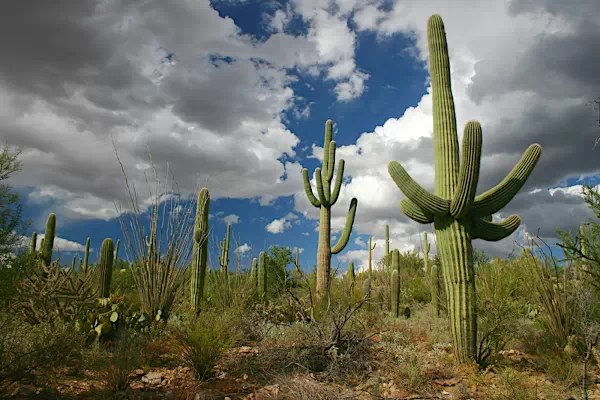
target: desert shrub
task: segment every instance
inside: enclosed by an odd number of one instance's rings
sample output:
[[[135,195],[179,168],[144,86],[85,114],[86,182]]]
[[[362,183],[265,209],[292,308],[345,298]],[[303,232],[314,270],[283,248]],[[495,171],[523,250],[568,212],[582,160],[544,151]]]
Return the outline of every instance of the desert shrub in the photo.
[[[111,292],[121,295],[128,295],[128,297],[133,297],[130,295],[135,294],[139,300],[139,295],[136,289],[135,282],[132,271],[128,266],[128,264],[122,260],[118,260],[120,261],[119,265],[113,267],[112,275],[111,280]]]
[[[68,358],[77,354],[83,348],[83,338],[68,326],[57,321],[52,323],[44,322],[33,326],[8,313],[0,313],[0,320],[0,370],[0,391],[4,390],[14,383],[27,377],[30,372],[34,370],[40,371],[59,366]]]
[[[230,272],[226,275],[219,270],[215,270],[207,275],[205,290],[205,303],[208,308],[214,311],[228,312],[232,310],[251,310],[258,299],[256,286],[248,272]]]
[[[478,306],[478,345],[477,362],[484,365],[492,362],[499,351],[503,349],[508,342],[514,335],[520,316],[520,306],[515,294],[523,282],[521,277],[515,274],[507,273],[507,269],[514,267],[510,264],[501,266],[496,264],[481,264],[478,268],[477,280],[478,290],[477,296]]]
[[[582,365],[578,363],[567,353],[560,351],[546,351],[538,356],[538,361],[544,370],[554,382],[559,383],[567,387],[577,386],[581,383],[582,371]]]
[[[202,380],[208,377],[217,361],[237,339],[233,324],[234,316],[230,314],[211,311],[202,311],[196,316],[190,316],[180,323],[174,323],[168,328],[174,344],[175,355],[192,368],[198,379]]]
[[[512,368],[507,368],[497,375],[496,386],[492,388],[489,394],[489,398],[492,400],[508,399],[515,400],[536,400],[539,398],[537,389],[535,387],[531,387],[528,382],[528,375],[522,373]]]
[[[141,366],[147,361],[149,356],[147,344],[149,339],[143,335],[135,333],[128,333],[120,336],[118,340],[108,344],[98,344],[89,349],[84,352],[84,358],[87,367],[98,372],[106,382],[107,388],[112,391],[120,391],[128,388],[132,380],[130,373]]]
[[[427,279],[423,276],[414,276],[416,277],[409,278],[405,281],[405,285],[401,287],[401,302],[404,304],[409,304],[420,303],[424,304],[431,301],[431,291],[427,282]]]

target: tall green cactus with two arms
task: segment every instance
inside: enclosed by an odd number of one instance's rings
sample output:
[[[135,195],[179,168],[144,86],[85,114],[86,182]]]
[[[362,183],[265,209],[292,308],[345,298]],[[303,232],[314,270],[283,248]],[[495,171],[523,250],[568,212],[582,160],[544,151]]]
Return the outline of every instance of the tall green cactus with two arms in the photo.
[[[209,224],[208,226],[209,215],[210,195],[208,189],[204,187],[198,192],[196,213],[194,229],[193,254],[191,269],[190,290],[191,304],[195,312],[201,311],[200,310],[205,280],[208,251],[208,238]]]
[[[218,256],[219,264],[224,275],[227,275],[228,271],[229,254],[230,240],[230,224],[227,224],[227,230],[226,237],[220,243],[220,250],[221,254]]]
[[[474,196],[479,176],[482,138],[481,125],[476,121],[469,121],[464,129],[462,163],[459,163],[459,151],[454,104],[451,87],[449,58],[443,21],[439,15],[432,15],[428,21],[428,42],[430,54],[430,71],[432,86],[434,129],[435,176],[435,194],[430,193],[414,181],[400,164],[394,161],[389,163],[388,170],[395,183],[406,196],[400,203],[401,210],[410,218],[420,223],[434,223],[448,301],[451,332],[455,356],[459,362],[476,358],[477,324],[472,239],[481,239],[489,241],[497,241],[507,237],[518,228],[521,219],[515,214],[501,222],[493,224],[491,215],[501,210],[518,192],[534,168],[542,152],[541,146],[535,143],[528,148],[519,162],[500,184],[478,196]]]
[[[322,167],[315,170],[316,187],[319,198],[315,197],[311,186],[307,168],[302,170],[305,191],[309,201],[315,207],[320,208],[320,216],[319,237],[317,253],[317,271],[316,294],[317,300],[321,301],[327,298],[329,286],[331,265],[331,255],[340,253],[347,244],[351,233],[357,206],[357,198],[352,198],[344,229],[336,245],[331,248],[331,207],[337,202],[342,182],[345,162],[343,159],[339,160],[337,174],[332,190],[331,186],[334,173],[336,144],[332,139],[332,128],[333,122],[327,119],[325,128],[324,155]]]

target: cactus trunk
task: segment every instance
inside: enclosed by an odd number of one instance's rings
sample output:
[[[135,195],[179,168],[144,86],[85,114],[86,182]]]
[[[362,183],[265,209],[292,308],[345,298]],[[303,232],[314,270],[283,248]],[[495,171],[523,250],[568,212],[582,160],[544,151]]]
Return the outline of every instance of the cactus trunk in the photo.
[[[250,273],[250,277],[252,281],[253,286],[256,288],[258,287],[258,272],[259,274],[258,267],[258,260],[259,259],[255,258],[252,261],[252,265]]]
[[[228,271],[229,254],[230,240],[230,223],[227,226],[227,231],[226,236],[223,241],[221,241],[220,245],[220,249],[221,253],[218,258],[222,273],[227,277]]]
[[[480,169],[482,138],[481,125],[476,121],[470,121],[466,124],[463,137],[462,155],[460,164],[455,112],[450,79],[450,65],[443,21],[439,15],[432,15],[428,21],[428,39],[432,88],[434,128],[435,194],[430,193],[416,183],[399,163],[393,161],[388,164],[388,170],[395,183],[406,196],[400,203],[401,210],[409,217],[417,222],[427,224],[433,222],[436,232],[438,253],[440,257],[447,296],[449,317],[455,357],[460,362],[477,359],[477,324],[472,239],[481,239],[489,241],[498,241],[512,234],[520,224],[519,216],[512,215],[500,223],[492,223],[492,215],[502,209],[518,192],[533,170],[541,154],[541,146],[534,144],[529,147],[519,162],[501,183],[477,197],[476,192]]]
[[[398,318],[400,314],[400,275],[399,252],[398,248],[392,251],[392,261],[391,284],[391,313],[394,318]]]
[[[33,254],[36,252],[37,246],[37,233],[35,232],[33,232],[30,244],[30,253]]]
[[[386,224],[386,232],[385,245],[386,243],[385,250],[385,256],[388,257],[389,255],[389,226],[390,225]]]
[[[100,298],[105,298],[109,297],[110,293],[110,287],[112,274],[112,270],[114,258],[114,247],[112,239],[107,238],[102,242],[98,267],[100,272],[99,281],[99,289],[98,293]]]
[[[203,291],[205,282],[207,255],[208,257],[208,232],[209,228],[208,224],[210,200],[210,195],[207,188],[203,188],[198,192],[196,214],[194,230],[193,255],[191,268],[190,287],[190,300],[194,311],[199,312],[203,296]]]
[[[265,301],[267,297],[267,270],[265,260],[265,252],[263,251],[259,253],[258,281],[258,285],[259,293],[261,300]]]
[[[369,272],[369,276],[371,276],[372,272],[372,249],[373,251],[376,246],[376,242],[375,244],[372,244],[372,237],[370,237],[369,242],[369,257],[368,264]]]
[[[89,257],[90,249],[91,239],[88,237],[86,241],[86,246],[84,256],[83,265],[82,270],[85,275],[88,272],[89,268]]]
[[[351,281],[354,282],[356,277],[355,274],[354,261],[350,261],[348,265],[348,275]]]

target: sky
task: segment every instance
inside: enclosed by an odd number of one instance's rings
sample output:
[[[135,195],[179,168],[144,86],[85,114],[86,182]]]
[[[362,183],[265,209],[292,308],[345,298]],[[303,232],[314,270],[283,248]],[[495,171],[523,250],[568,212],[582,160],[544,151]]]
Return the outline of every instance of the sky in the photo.
[[[191,196],[200,184],[211,192],[210,223],[213,251],[230,223],[233,237],[230,253],[238,252],[245,266],[262,250],[274,244],[301,249],[300,264],[308,270],[316,263],[319,213],[304,194],[301,170],[307,167],[311,176],[322,160],[325,121],[332,118],[338,158],[346,161],[344,184],[337,204],[332,208],[332,237],[339,238],[352,197],[359,199],[354,226],[347,248],[332,258],[332,266],[343,269],[350,259],[363,269],[369,256],[366,246],[371,235],[376,245],[374,259],[384,256],[385,224],[390,226],[390,247],[404,251],[421,248],[423,231],[433,232],[433,225],[418,225],[399,212],[399,201],[404,197],[389,176],[386,163],[396,159],[424,187],[433,191],[433,127],[426,30],[427,18],[437,12],[446,26],[459,137],[467,120],[480,120],[483,130],[483,152],[478,194],[496,185],[512,168],[530,143],[539,143],[544,149],[536,168],[521,191],[494,219],[517,213],[523,222],[514,234],[500,242],[474,241],[474,247],[504,258],[530,236],[538,234],[551,245],[559,241],[555,229],[574,230],[592,215],[581,196],[581,184],[598,184],[600,168],[594,142],[600,132],[598,107],[592,102],[600,96],[600,8],[596,0],[496,0],[489,2],[470,0],[266,0],[171,0],[62,0],[49,3],[24,0],[5,3],[0,16],[0,47],[6,56],[0,64],[0,140],[22,148],[23,170],[9,180],[21,197],[25,218],[33,222],[29,230],[43,234],[48,213],[57,214],[57,253],[66,256],[83,249],[88,235],[96,254],[103,238],[123,239],[115,205],[128,206],[124,176],[115,154],[115,147],[128,177],[145,203],[150,160],[163,176],[169,166],[183,195]]]

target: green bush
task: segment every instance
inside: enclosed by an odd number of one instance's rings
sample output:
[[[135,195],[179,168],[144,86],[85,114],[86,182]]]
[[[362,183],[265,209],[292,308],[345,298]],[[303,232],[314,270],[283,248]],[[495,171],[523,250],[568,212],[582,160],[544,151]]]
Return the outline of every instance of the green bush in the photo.
[[[174,323],[168,328],[174,344],[175,355],[183,362],[190,366],[198,379],[202,380],[209,377],[217,361],[238,339],[234,327],[234,316],[230,314],[211,311],[202,311],[196,316],[190,316],[189,319],[178,324]]]

